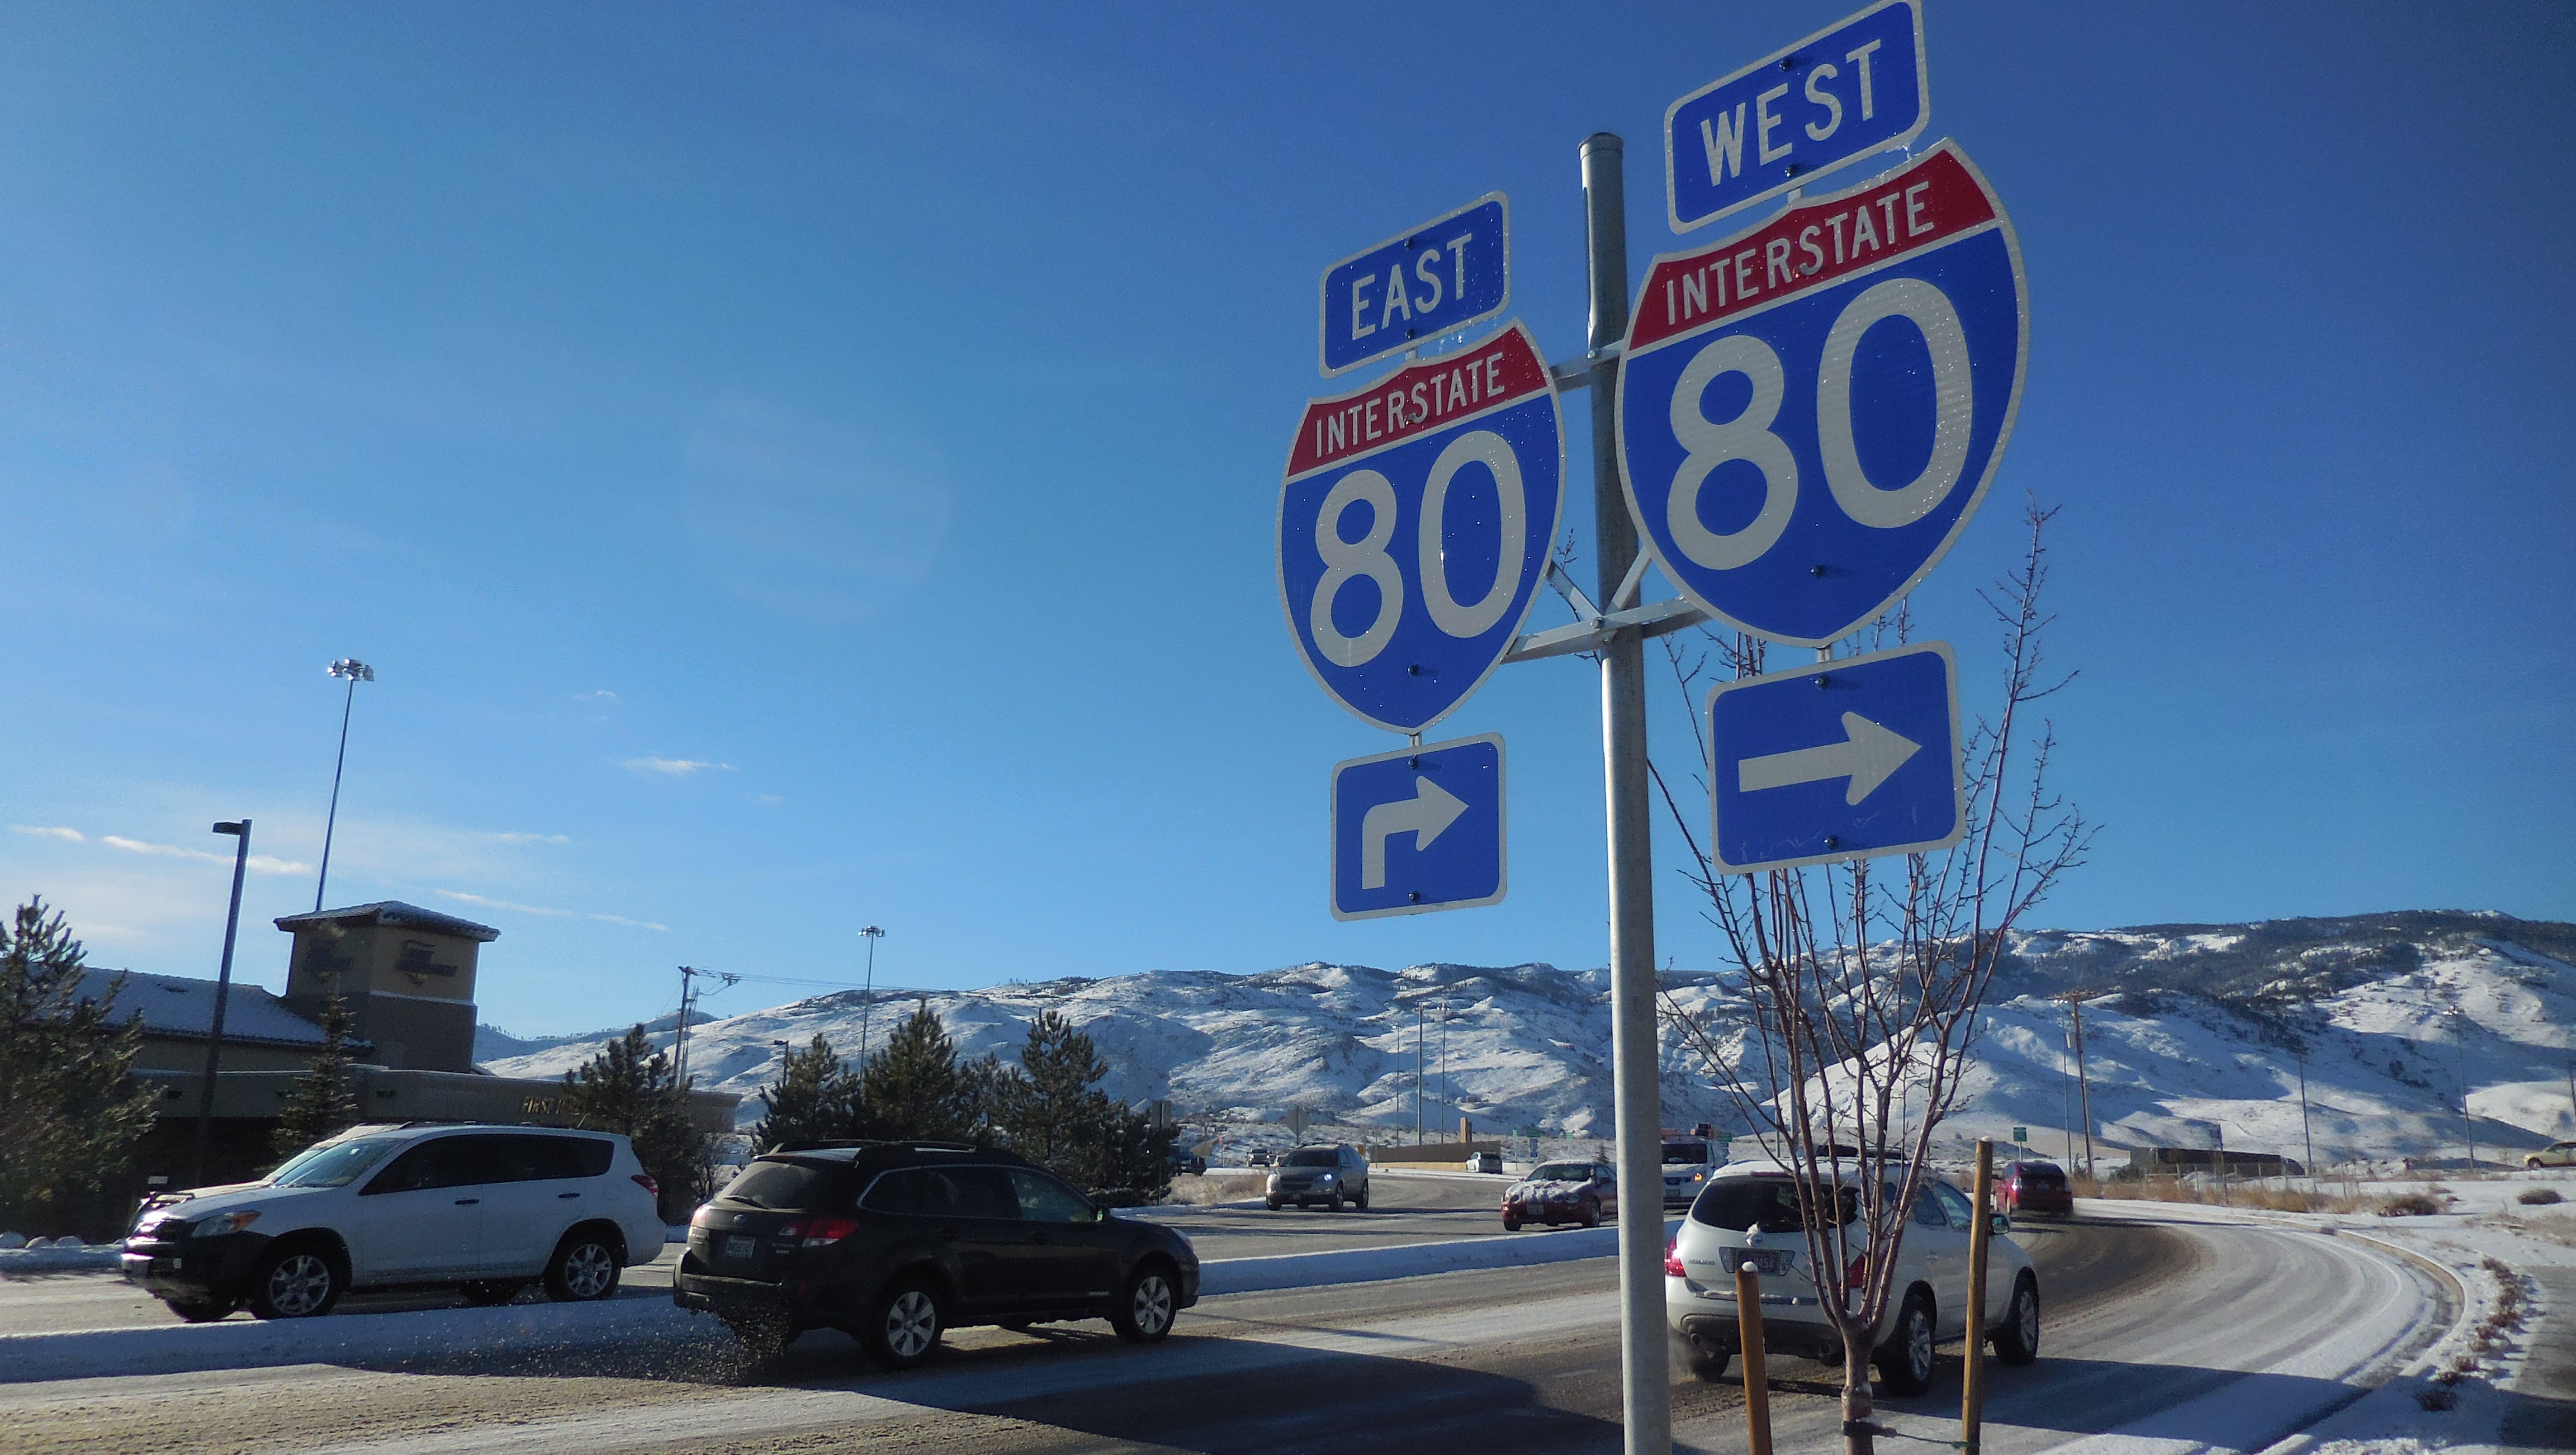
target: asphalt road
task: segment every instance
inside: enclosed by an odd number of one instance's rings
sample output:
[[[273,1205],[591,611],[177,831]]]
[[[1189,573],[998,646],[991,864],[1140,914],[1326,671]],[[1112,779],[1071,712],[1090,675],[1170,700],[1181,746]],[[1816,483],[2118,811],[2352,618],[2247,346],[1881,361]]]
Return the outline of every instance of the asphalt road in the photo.
[[[239,1452],[243,1455],[552,1455],[685,1450],[750,1455],[844,1446],[1039,1452],[1148,1448],[1206,1451],[1615,1450],[1618,1366],[1611,1265],[1596,1261],[1211,1299],[1189,1312],[1165,1346],[1132,1349],[1095,1324],[1017,1334],[967,1329],[933,1367],[897,1377],[868,1369],[844,1337],[814,1333],[767,1366],[746,1366],[719,1334],[683,1346],[600,1351],[543,1362],[462,1354],[436,1365],[378,1370],[316,1367],[0,1386],[0,1445],[31,1453]],[[1993,1371],[1988,1449],[2031,1452],[2140,1419],[2156,1434],[2188,1439],[2206,1428],[2241,1443],[2247,1420],[2283,1419],[2344,1389],[2323,1372],[2419,1320],[2427,1291],[2404,1266],[2352,1242],[2260,1229],[2097,1222],[2025,1230],[2050,1300],[2042,1363]],[[1774,1404],[1784,1449],[1832,1445],[1834,1371],[1779,1359]],[[1684,1449],[1742,1449],[1740,1386],[1673,1373],[1677,1436]],[[1890,1421],[1928,1435],[1955,1429],[1952,1398],[1884,1402]]]

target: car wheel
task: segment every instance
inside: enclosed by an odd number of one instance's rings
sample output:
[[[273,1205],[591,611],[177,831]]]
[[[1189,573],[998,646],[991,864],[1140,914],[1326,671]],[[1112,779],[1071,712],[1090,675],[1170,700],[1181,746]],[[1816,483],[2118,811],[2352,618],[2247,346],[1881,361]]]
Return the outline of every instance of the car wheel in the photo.
[[[218,1321],[227,1317],[237,1309],[238,1303],[232,1300],[218,1300],[196,1301],[175,1300],[168,1303],[170,1310],[185,1322],[198,1323]]]
[[[468,1305],[483,1307],[506,1305],[515,1299],[525,1284],[516,1280],[477,1280],[465,1282],[460,1292]]]
[[[935,1294],[920,1282],[898,1281],[887,1286],[872,1303],[861,1329],[861,1340],[871,1358],[890,1370],[907,1370],[925,1363],[936,1351],[945,1320]]]
[[[1272,1197],[1264,1199],[1267,1210],[1275,1212],[1280,1210],[1283,1204],[1281,1199]]]
[[[254,1316],[263,1320],[311,1317],[327,1313],[343,1289],[339,1271],[322,1249],[309,1245],[289,1245],[271,1252],[260,1265],[251,1282],[248,1303]]]
[[[544,1280],[549,1297],[559,1302],[600,1300],[615,1294],[620,1280],[621,1267],[618,1252],[605,1235],[584,1229],[565,1236],[545,1270]]]
[[[1109,1318],[1117,1334],[1129,1343],[1159,1343],[1171,1330],[1177,1311],[1177,1293],[1168,1270],[1158,1262],[1142,1265],[1129,1279],[1120,1299],[1113,1307]]]
[[[1601,1211],[1598,1203],[1595,1201],[1584,1204],[1581,1217],[1582,1226],[1586,1228],[1598,1228],[1601,1223]]]
[[[1359,1211],[1366,1211],[1369,1207],[1369,1194],[1364,1191],[1354,1196],[1353,1203]]]
[[[1327,1210],[1336,1213],[1342,1211],[1344,1204],[1344,1198],[1338,1191],[1331,1195],[1326,1204]]]
[[[1517,1232],[1521,1226],[1520,1220],[1507,1216],[1502,1219],[1502,1226],[1505,1232]]]
[[[1891,1340],[1877,1351],[1876,1363],[1886,1392],[1896,1396],[1915,1396],[1926,1392],[1932,1383],[1935,1343],[1934,1309],[1930,1296],[1919,1289],[1908,1294]]]
[[[2040,1307],[2035,1278],[2025,1271],[2016,1282],[2003,1326],[1994,1334],[1994,1346],[1998,1363],[2026,1367],[2038,1358],[2040,1335]]]

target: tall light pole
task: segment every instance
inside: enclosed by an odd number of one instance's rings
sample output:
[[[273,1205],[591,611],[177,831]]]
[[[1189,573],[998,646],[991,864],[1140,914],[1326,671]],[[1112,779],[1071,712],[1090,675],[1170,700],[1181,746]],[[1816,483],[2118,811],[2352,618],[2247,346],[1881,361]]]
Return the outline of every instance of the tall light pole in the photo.
[[[317,914],[322,911],[332,840],[336,824],[336,805],[340,787],[355,686],[362,681],[373,681],[375,674],[369,665],[352,658],[334,660],[328,668],[329,676],[346,680],[347,688],[344,697],[344,713],[329,810],[326,820],[326,839],[321,858],[314,909]]]
[[[2298,1050],[2299,1086],[2302,1115],[2303,1145],[2306,1157],[2306,1168],[2313,1191],[2316,1175],[2316,1167],[2310,1123],[2309,1106],[2305,1076],[2305,1067],[2308,1056],[2308,1049],[2302,1044]]]
[[[252,824],[246,819],[214,823],[211,832],[237,838],[236,860],[216,992],[212,1010],[204,1072],[200,1090],[192,1185],[205,1187],[214,1091],[219,1068],[221,1039],[226,1017],[230,976]]]
[[[857,932],[867,940],[868,946],[862,1005],[862,1033],[857,1054],[858,1064],[864,1071],[873,1001],[873,960],[877,942],[884,937],[886,931],[875,925],[868,925]]]

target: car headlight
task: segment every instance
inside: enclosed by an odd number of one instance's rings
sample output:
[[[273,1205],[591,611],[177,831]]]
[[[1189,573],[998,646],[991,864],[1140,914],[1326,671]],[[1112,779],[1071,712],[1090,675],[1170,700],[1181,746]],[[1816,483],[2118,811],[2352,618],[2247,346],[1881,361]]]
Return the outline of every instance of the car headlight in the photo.
[[[216,1214],[197,1224],[191,1236],[200,1237],[228,1234],[242,1231],[262,1215],[257,1209]]]
[[[1334,1181],[1334,1174],[1330,1172],[1326,1172],[1319,1175],[1318,1181],[1328,1183]]]

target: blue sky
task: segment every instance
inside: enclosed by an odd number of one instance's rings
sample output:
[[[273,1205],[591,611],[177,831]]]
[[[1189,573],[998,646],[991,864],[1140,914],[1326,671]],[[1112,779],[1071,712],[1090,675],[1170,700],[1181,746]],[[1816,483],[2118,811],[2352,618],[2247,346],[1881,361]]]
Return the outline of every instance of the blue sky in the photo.
[[[1503,668],[1438,734],[1504,733],[1511,752],[1511,896],[1494,908],[1349,925],[1325,913],[1326,783],[1331,763],[1395,746],[1317,691],[1283,627],[1272,563],[1280,462],[1315,377],[1315,278],[1333,260],[1495,188],[1511,195],[1516,308],[1553,358],[1580,352],[1584,302],[1576,144],[1601,128],[1628,138],[1632,277],[1666,248],[1658,125],[1670,100],[1840,17],[1832,5],[1584,8],[1345,7],[9,6],[0,56],[0,631],[0,892],[60,904],[103,965],[212,974],[229,878],[214,818],[256,820],[241,973],[282,985],[284,940],[265,921],[311,907],[341,699],[327,662],[364,658],[329,897],[405,899],[497,925],[480,996],[488,1019],[522,1031],[584,1029],[668,1010],[679,963],[824,981],[856,976],[862,923],[884,925],[879,978],[924,986],[1303,960],[1599,963],[1605,958],[1597,684],[1578,659]],[[2064,506],[2054,556],[2062,784],[2103,828],[2095,858],[2039,915],[2070,928],[2452,905],[2576,919],[2576,578],[2573,206],[2550,155],[2576,127],[2563,74],[2576,23],[2555,6],[2036,7],[1931,4],[1932,138],[1958,138],[2013,211],[2033,298],[2029,386],[1993,496],[1914,606],[1974,671],[1992,640],[1971,593],[2012,561],[2023,494]],[[1660,952],[1689,967],[1718,959],[1678,876],[1660,878]],[[1688,758],[1680,695],[1656,699],[1658,756]],[[748,984],[710,1003],[737,1011],[796,993]]]

